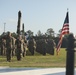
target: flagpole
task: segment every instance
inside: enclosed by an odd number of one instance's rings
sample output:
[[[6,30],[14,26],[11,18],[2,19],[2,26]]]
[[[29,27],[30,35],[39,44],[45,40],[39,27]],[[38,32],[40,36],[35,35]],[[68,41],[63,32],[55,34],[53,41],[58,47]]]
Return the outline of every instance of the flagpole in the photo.
[[[5,27],[6,23],[4,23],[4,34],[5,32]]]
[[[73,34],[69,34],[68,39],[68,44],[67,51],[66,55],[67,53],[66,58],[66,75],[74,75],[74,65],[75,57],[74,44],[75,40]]]

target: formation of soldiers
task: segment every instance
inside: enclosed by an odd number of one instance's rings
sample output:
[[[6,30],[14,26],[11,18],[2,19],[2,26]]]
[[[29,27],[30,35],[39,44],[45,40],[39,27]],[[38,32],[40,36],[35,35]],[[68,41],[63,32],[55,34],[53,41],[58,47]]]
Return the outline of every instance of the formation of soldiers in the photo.
[[[28,42],[28,48],[32,55],[34,55],[34,53],[35,51],[43,55],[46,55],[46,53],[53,55],[54,55],[54,50],[56,45],[53,39],[46,38],[48,39],[44,38],[38,39],[31,38]]]
[[[18,61],[21,60],[22,56],[24,57],[26,54],[26,50],[25,49],[27,45],[26,44],[26,40],[23,40],[21,37],[21,35],[17,36],[17,39],[16,39],[13,37],[12,36],[10,32],[8,32],[6,36],[2,37],[0,41],[1,41],[0,44],[0,55],[6,56],[8,62],[10,62],[12,57],[15,56],[16,56]]]
[[[54,55],[54,52],[55,44],[54,40],[50,39],[34,39],[32,36],[27,42],[26,38],[24,39],[23,40],[21,35],[16,36],[18,37],[16,38],[12,37],[11,33],[9,31],[7,35],[8,36],[6,36],[2,38],[1,37],[0,48],[0,55],[6,56],[7,61],[10,62],[12,57],[15,56],[16,56],[18,61],[19,61],[23,58],[21,57],[25,57],[27,53],[26,51],[26,47],[30,52],[32,56],[33,55],[35,54],[35,51],[43,55],[47,55],[45,54],[48,53],[52,55]]]
[[[21,17],[22,15],[20,10],[18,13],[18,17],[17,32],[17,38],[15,38],[12,36],[10,32],[8,32],[6,36],[0,38],[0,55],[2,55],[6,56],[7,61],[10,62],[12,57],[15,56],[16,56],[18,61],[19,61],[23,58],[21,57],[25,57],[27,53],[26,50],[27,49],[30,51],[31,55],[34,55],[35,51],[43,55],[47,55],[45,54],[48,53],[52,55],[54,55],[54,50],[55,44],[54,40],[46,39],[45,38],[39,39],[31,37],[29,37],[29,40],[26,40],[24,32],[24,23],[22,26],[22,36],[21,33],[21,29],[20,31],[21,25]]]

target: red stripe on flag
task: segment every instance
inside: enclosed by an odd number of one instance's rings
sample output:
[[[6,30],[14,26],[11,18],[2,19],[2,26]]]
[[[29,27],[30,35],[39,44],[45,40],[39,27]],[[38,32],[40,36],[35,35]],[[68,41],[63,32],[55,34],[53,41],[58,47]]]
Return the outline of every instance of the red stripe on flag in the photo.
[[[60,50],[61,45],[62,43],[63,35],[68,34],[69,34],[69,23],[68,12],[67,13],[67,14],[62,28],[60,36],[60,39],[58,43],[56,51],[57,51],[57,56]]]

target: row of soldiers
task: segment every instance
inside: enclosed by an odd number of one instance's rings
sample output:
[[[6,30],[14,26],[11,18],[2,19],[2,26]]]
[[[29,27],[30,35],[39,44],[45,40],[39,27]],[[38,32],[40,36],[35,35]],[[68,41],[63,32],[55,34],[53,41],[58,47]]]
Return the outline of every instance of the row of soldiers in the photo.
[[[19,34],[17,37],[17,39],[16,39],[13,37],[12,37],[10,32],[8,32],[6,36],[1,38],[0,46],[1,50],[0,48],[0,53],[1,55],[5,55],[7,59],[8,62],[12,61],[11,60],[11,56],[12,58],[15,54],[17,57],[18,62],[20,60],[21,60],[22,55],[24,57],[26,54],[26,50],[25,49],[27,45],[26,42],[26,40],[23,40]]]
[[[43,55],[46,55],[46,53],[53,55],[54,55],[54,50],[56,46],[56,45],[53,39],[48,38],[46,39],[47,38],[37,39],[30,38],[28,42],[28,48],[32,55],[34,55],[34,53],[35,51]]]
[[[9,31],[6,37],[1,39],[1,43],[0,44],[1,48],[0,51],[1,49],[0,54],[2,55],[6,55],[7,61],[11,62],[9,61],[11,61],[11,56],[12,58],[15,54],[17,58],[17,60],[22,60],[20,59],[26,55],[26,48],[30,51],[33,56],[35,51],[41,54],[46,55],[46,53],[48,53],[52,55],[54,55],[54,50],[55,44],[54,40],[50,39],[35,39],[31,37],[32,38],[29,38],[28,42],[25,37],[23,40],[22,38],[19,34],[17,37],[17,39],[16,39],[13,37],[12,37],[10,32]]]

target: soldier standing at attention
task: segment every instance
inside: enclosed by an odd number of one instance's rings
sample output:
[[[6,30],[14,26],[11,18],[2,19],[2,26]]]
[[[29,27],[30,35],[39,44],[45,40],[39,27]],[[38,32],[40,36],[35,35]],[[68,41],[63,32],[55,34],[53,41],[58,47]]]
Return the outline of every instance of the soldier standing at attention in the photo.
[[[34,55],[34,44],[35,46],[34,42],[34,38],[33,40],[32,36],[28,42],[28,50],[32,53],[30,54]]]
[[[5,45],[6,47],[5,39],[3,37],[1,40],[1,55],[5,55],[6,51],[5,53]]]
[[[26,55],[26,54],[27,42],[26,38],[24,38],[23,45],[23,57],[27,56]]]
[[[17,60],[20,61],[21,60],[22,50],[21,48],[23,47],[21,47],[22,43],[21,36],[19,34],[18,37],[15,43],[16,47],[16,52]]]
[[[12,57],[15,56],[15,42],[16,40],[13,36],[12,38]]]
[[[8,32],[6,40],[6,53],[7,61],[10,62],[11,61],[11,57],[12,45],[12,37],[10,32]]]

